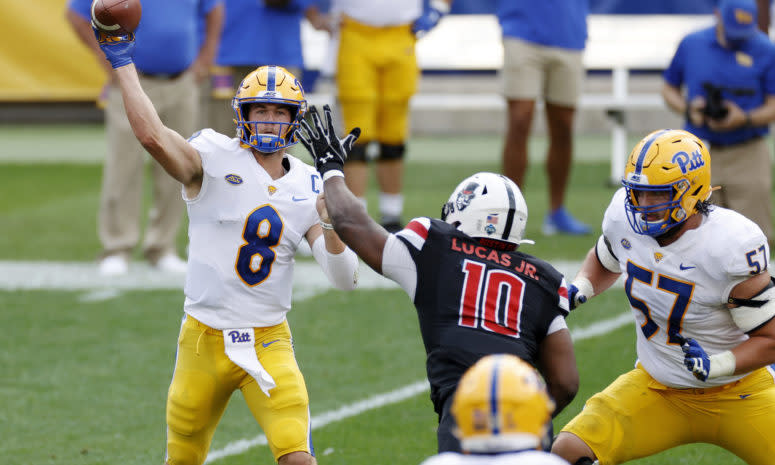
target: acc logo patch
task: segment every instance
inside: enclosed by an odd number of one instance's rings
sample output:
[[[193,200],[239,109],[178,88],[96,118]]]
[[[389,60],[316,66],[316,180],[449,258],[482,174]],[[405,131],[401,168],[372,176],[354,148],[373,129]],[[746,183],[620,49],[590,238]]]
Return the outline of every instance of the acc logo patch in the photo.
[[[276,187],[272,185],[268,185],[267,187],[269,195],[273,195],[277,190],[277,188]]]
[[[238,185],[243,183],[243,180],[239,175],[235,174],[229,174],[224,177],[224,178],[227,182],[233,185]]]
[[[632,246],[630,242],[625,238],[620,241],[620,242],[623,247],[624,248],[628,250],[631,249]]]
[[[654,255],[655,262],[659,263],[664,257],[664,255],[663,254],[659,252],[655,252]]]

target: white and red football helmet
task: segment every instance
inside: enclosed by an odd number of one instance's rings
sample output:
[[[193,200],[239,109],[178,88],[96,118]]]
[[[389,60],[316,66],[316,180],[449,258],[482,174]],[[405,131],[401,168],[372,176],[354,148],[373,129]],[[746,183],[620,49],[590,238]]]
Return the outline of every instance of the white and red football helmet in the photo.
[[[523,238],[528,216],[527,206],[519,187],[506,176],[487,172],[480,172],[463,180],[454,191],[442,209],[441,219],[450,224],[456,225],[459,230],[472,237],[498,241],[517,245],[525,243],[533,244],[534,241]]]

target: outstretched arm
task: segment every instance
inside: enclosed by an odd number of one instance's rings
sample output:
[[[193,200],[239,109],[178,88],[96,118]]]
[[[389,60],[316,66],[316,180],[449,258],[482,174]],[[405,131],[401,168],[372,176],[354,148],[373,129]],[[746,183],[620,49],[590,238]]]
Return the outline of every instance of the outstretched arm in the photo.
[[[315,106],[309,110],[314,125],[314,129],[303,119],[298,137],[310,153],[324,181],[324,187],[326,208],[338,235],[363,261],[377,272],[382,273],[382,255],[388,233],[370,217],[362,203],[350,192],[344,181],[343,167],[344,161],[360,133],[360,128],[354,128],[344,139],[339,139],[335,132],[330,107],[324,104],[322,120]]]
[[[331,217],[335,229],[340,238],[368,265],[378,273],[382,273],[382,255],[389,233],[369,216],[363,204],[347,187],[343,176],[333,176],[324,182],[326,206]]]
[[[114,70],[114,80],[120,88],[129,123],[136,137],[142,145],[160,164],[171,176],[186,186],[189,195],[196,195],[201,187],[202,173],[201,158],[195,149],[180,135],[163,124],[149,98],[142,89],[132,58],[134,43],[134,35],[120,36],[109,36],[95,29],[95,35],[102,50]]]

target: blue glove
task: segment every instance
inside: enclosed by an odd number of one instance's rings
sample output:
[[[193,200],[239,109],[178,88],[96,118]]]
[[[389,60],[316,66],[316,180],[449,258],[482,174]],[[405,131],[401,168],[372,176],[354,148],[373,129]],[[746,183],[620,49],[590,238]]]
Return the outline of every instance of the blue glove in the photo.
[[[579,305],[585,303],[587,300],[587,296],[579,293],[579,289],[576,285],[572,283],[568,288],[568,297],[570,310],[574,309]]]
[[[703,348],[694,339],[681,337],[681,348],[685,355],[684,363],[688,370],[698,379],[702,381],[707,381],[710,371],[710,358]]]
[[[127,65],[132,63],[132,59],[135,43],[135,37],[133,32],[126,35],[114,36],[108,34],[100,30],[92,23],[92,27],[96,39],[101,49],[114,69]]]
[[[448,13],[450,9],[449,4],[443,0],[432,0],[427,8],[423,13],[412,25],[412,32],[416,35],[420,37],[436,26],[443,15]]]

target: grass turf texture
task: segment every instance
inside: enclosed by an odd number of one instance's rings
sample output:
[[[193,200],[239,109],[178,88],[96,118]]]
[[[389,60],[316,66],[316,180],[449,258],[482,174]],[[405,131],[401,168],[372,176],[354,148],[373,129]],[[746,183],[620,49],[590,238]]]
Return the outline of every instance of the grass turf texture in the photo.
[[[0,399],[0,456],[4,465],[50,464],[89,465],[162,463],[164,448],[164,402],[173,367],[176,338],[182,311],[183,291],[131,291],[100,302],[81,301],[82,291],[0,291],[0,325],[7,330],[0,342]],[[310,391],[312,416],[424,379],[424,354],[414,311],[406,295],[398,290],[372,290],[344,293],[333,291],[295,304],[289,315],[299,361]],[[102,166],[87,156],[86,161],[53,162],[49,159],[0,161],[0,228],[0,260],[90,261],[97,254],[96,217]],[[312,432],[320,464],[416,464],[435,451],[435,416],[427,393],[337,422]],[[497,138],[419,138],[412,142],[405,180],[406,216],[437,215],[455,184],[475,171],[498,169],[500,142]],[[587,398],[632,367],[635,356],[632,324],[608,334],[575,343],[582,387],[575,401],[555,420],[556,431],[577,413]],[[538,243],[523,250],[549,260],[581,260],[597,236],[544,238],[539,231],[547,203],[543,163],[534,161],[530,168],[525,194],[531,214],[526,235]],[[601,217],[614,189],[607,186],[608,162],[591,160],[574,165],[567,204],[573,213],[599,230]],[[634,463],[645,465],[670,464],[707,465],[744,463],[716,446],[694,445],[679,448]],[[237,393],[215,434],[214,451],[234,441],[253,438],[262,433]],[[572,330],[628,311],[622,290],[611,290],[568,317]],[[52,128],[67,135],[53,154],[77,157],[79,144],[97,152],[102,134],[92,128]],[[215,462],[236,465],[273,462],[268,447],[260,446]],[[19,150],[39,132],[25,129],[18,133],[0,129],[0,140],[9,140],[8,150]],[[580,138],[577,146],[588,153],[608,153],[607,138]],[[372,186],[369,196],[372,213],[376,214],[376,193]],[[36,155],[48,148],[37,142],[31,146]],[[179,248],[185,250],[185,226],[180,235]]]

